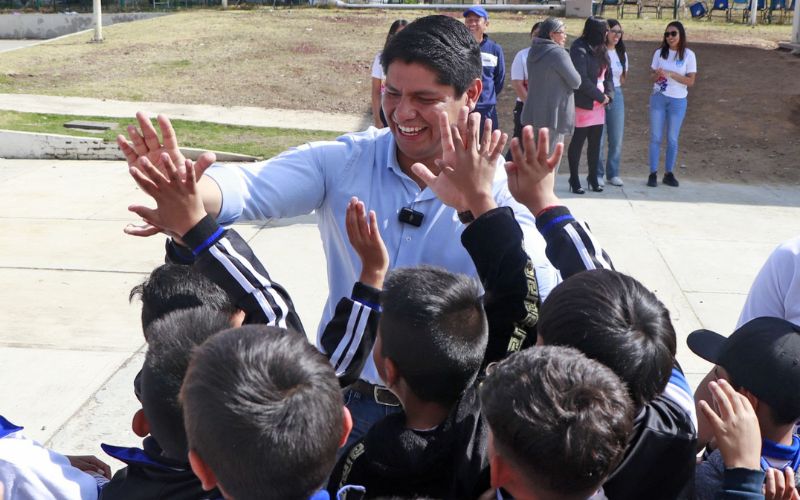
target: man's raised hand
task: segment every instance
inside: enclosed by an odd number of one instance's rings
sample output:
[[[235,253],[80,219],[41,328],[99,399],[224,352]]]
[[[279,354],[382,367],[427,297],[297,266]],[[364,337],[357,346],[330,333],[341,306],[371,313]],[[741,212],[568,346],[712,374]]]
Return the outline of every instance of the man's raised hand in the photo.
[[[157,208],[153,209],[139,205],[129,205],[129,210],[140,216],[147,225],[143,227],[130,225],[124,229],[126,233],[138,236],[149,236],[158,232],[164,232],[179,239],[207,215],[197,188],[196,170],[191,160],[185,160],[181,167],[176,167],[168,153],[162,153],[160,159],[161,169],[157,168],[147,157],[140,157],[136,165],[130,167],[130,173],[141,189],[156,201]]]
[[[464,107],[459,114],[458,124],[450,124],[446,111],[440,114],[439,123],[443,152],[442,159],[435,162],[439,170],[438,176],[422,163],[412,165],[412,170],[437,196],[443,203],[454,208],[459,212],[470,210],[476,217],[496,206],[493,195],[493,183],[497,162],[507,141],[507,135],[497,130],[491,131],[492,123],[490,119],[485,120],[483,137],[479,140],[480,117],[478,113],[469,114],[468,108]]]
[[[389,267],[389,258],[387,250],[379,232],[375,211],[370,211],[367,218],[365,204],[353,196],[346,209],[346,231],[351,245],[361,260],[362,268],[359,281],[364,284],[380,290],[383,286],[383,282]]]
[[[538,146],[534,138],[533,126],[528,125],[523,128],[521,137],[524,148],[523,152],[519,139],[513,139],[511,145],[512,161],[505,164],[508,177],[508,187],[513,197],[528,208],[534,215],[549,206],[560,204],[560,200],[556,197],[554,190],[555,168],[560,162],[563,152],[563,143],[558,143],[550,156],[549,151],[549,132],[547,128],[540,128],[538,134]]]

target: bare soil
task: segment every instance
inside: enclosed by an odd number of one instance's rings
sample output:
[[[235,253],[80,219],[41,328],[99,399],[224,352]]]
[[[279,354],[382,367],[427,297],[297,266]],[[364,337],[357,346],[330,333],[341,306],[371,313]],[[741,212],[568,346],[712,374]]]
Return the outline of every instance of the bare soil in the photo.
[[[345,11],[330,9],[261,9],[220,11],[210,10],[186,12],[155,19],[107,27],[104,44],[88,44],[89,33],[14,52],[0,54],[0,92],[79,96],[201,104],[238,105],[365,114],[369,112],[370,64],[381,47],[390,22],[399,16],[411,20],[428,12]],[[800,58],[776,50],[776,42],[790,38],[790,25],[750,27],[737,24],[686,20],[688,39],[698,58],[698,81],[690,91],[688,111],[681,135],[678,177],[729,182],[800,184]],[[631,67],[626,87],[626,127],[622,163],[622,177],[645,176],[647,169],[649,64],[667,20],[625,18],[623,22]],[[490,33],[504,48],[509,69],[515,53],[529,43],[528,32],[538,17],[518,14],[491,14]],[[510,130],[514,96],[509,82],[499,99],[500,125]],[[567,20],[570,40],[581,31],[581,20]]]

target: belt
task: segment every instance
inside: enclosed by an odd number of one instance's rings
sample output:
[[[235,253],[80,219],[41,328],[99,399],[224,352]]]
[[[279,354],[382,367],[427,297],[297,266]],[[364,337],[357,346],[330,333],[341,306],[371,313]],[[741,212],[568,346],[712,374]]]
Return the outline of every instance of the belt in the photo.
[[[379,404],[386,406],[400,406],[400,402],[396,396],[388,389],[382,386],[371,384],[363,380],[359,379],[348,387],[349,389],[369,398]]]

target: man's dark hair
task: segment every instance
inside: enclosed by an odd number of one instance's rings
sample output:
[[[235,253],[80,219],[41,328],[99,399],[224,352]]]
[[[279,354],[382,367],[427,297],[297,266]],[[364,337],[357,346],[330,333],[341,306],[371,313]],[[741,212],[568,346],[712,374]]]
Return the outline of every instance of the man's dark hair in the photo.
[[[386,74],[391,63],[396,60],[406,63],[418,63],[428,68],[436,74],[438,83],[454,87],[456,97],[462,96],[475,79],[481,78],[482,64],[480,47],[464,24],[452,17],[440,15],[433,15],[420,18],[412,22],[388,41],[381,56],[381,63]]]
[[[593,493],[614,469],[624,456],[633,427],[633,407],[623,383],[609,368],[585,356],[574,348],[551,346],[530,348],[513,354],[493,367],[480,387],[482,410],[492,432],[495,449],[512,463],[519,473],[537,487],[567,495],[585,494],[584,498]]]
[[[488,338],[487,318],[482,303],[480,287],[477,282],[463,275],[458,275],[434,267],[416,267],[395,270],[387,277],[381,297],[382,312],[378,328],[382,346],[381,355],[392,360],[414,394],[422,400],[451,405],[475,379],[482,362]]]
[[[148,342],[148,348],[143,367],[140,385],[140,398],[144,412],[150,426],[151,434],[169,457],[185,461],[188,451],[186,436],[184,429],[182,411],[179,399],[180,388],[190,360],[192,350],[214,334],[230,327],[230,315],[207,307],[196,307],[171,312],[150,324],[146,331]]]
[[[145,281],[133,288],[129,296],[130,301],[139,296],[142,302],[141,320],[144,330],[153,321],[172,311],[202,306],[207,306],[226,313],[230,316],[235,312],[235,308],[226,292],[221,288],[201,274],[195,271],[189,266],[173,264],[164,264],[154,269]]]
[[[638,409],[665,390],[674,364],[676,349],[676,335],[667,309],[654,294],[635,279],[615,271],[605,270],[592,270],[576,274],[554,288],[542,306],[538,327],[538,332],[545,344],[571,346],[611,368],[626,384],[632,399]]]
[[[333,467],[343,430],[343,402],[338,381],[330,364],[304,337],[276,327],[249,325],[220,332],[195,351],[181,394],[189,446],[213,471],[222,490],[237,500],[259,499],[306,500],[324,484]]]

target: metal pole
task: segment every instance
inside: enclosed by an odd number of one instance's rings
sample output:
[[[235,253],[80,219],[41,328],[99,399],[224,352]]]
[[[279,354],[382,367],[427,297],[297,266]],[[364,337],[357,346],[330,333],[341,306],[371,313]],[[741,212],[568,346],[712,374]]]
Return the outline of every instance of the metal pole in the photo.
[[[751,6],[750,25],[754,27],[756,26],[757,20],[757,14],[758,0],[751,0]]]
[[[227,0],[221,0],[221,5],[223,9],[227,9],[228,4]]]
[[[94,35],[92,41],[95,42],[103,42],[102,29],[102,21],[101,0],[93,0],[93,13],[95,28]]]
[[[800,0],[794,0],[793,28],[792,33],[792,43],[800,46]]]
[[[678,8],[680,1],[681,0],[674,0],[673,5],[673,19],[678,19]]]

